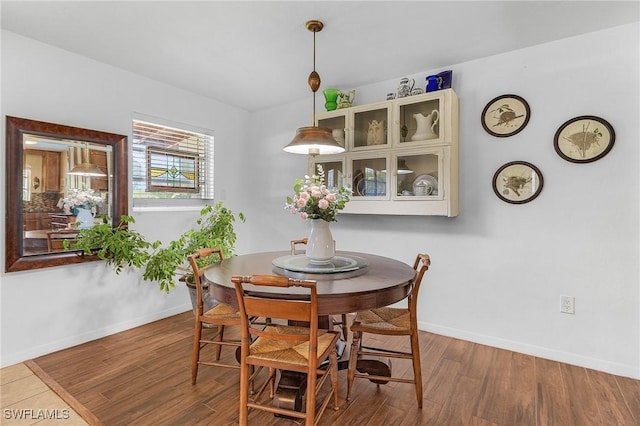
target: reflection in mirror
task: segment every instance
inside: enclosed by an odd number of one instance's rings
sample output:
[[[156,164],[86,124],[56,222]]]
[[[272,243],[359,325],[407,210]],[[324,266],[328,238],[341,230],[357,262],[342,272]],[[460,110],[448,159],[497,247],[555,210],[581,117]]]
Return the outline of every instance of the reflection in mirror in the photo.
[[[110,189],[112,177],[112,147],[87,142],[52,138],[25,133],[23,137],[23,202],[24,224],[23,256],[62,251],[64,240],[72,240],[77,233],[78,228],[86,228],[102,214],[112,216]]]
[[[91,227],[101,214],[112,217],[115,225],[122,214],[127,214],[128,186],[126,136],[12,117],[7,117],[7,217],[6,228],[7,234],[5,270],[8,272],[96,260],[96,258],[65,250],[63,245],[66,240],[72,241],[80,229]],[[15,210],[9,206],[21,206]]]

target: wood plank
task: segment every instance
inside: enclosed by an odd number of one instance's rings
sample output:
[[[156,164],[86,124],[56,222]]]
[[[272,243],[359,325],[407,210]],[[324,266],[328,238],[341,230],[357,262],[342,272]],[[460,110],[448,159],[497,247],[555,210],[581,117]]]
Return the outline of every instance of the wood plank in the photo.
[[[535,370],[537,387],[536,406],[536,424],[545,426],[558,425],[566,425],[573,424],[570,409],[571,404],[563,382],[560,366],[559,362],[535,358]]]
[[[598,406],[598,399],[594,393],[585,369],[581,367],[565,364],[560,364],[563,381],[566,387],[566,392],[570,400],[570,409],[572,420],[575,424],[604,424]]]
[[[626,405],[621,391],[615,377],[595,370],[586,370],[587,375],[593,389],[593,393],[598,396],[596,399],[599,411],[602,417],[603,424],[619,424],[621,425],[634,424],[635,420],[629,409]]]
[[[640,380],[636,380],[629,378],[616,376],[616,381],[620,389],[624,399],[625,405],[629,410],[634,419],[635,424],[640,424]]]

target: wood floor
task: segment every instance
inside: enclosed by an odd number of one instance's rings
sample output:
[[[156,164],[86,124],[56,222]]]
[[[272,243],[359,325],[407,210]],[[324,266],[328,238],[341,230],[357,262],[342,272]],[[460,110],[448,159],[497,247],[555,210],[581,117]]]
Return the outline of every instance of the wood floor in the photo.
[[[425,402],[421,410],[417,408],[413,385],[397,383],[378,386],[366,380],[356,380],[352,400],[346,403],[346,371],[339,372],[341,405],[340,411],[327,410],[319,423],[323,425],[604,425],[640,425],[640,381],[423,332],[420,337]],[[197,386],[190,383],[190,358],[192,331],[192,314],[188,312],[176,316],[35,359],[35,365],[39,367],[105,425],[231,425],[237,422],[238,400],[238,370],[201,366]],[[295,422],[252,411],[249,421],[257,425],[291,425]],[[393,361],[394,374],[407,375],[411,372],[409,363]],[[223,356],[231,361],[232,353]]]

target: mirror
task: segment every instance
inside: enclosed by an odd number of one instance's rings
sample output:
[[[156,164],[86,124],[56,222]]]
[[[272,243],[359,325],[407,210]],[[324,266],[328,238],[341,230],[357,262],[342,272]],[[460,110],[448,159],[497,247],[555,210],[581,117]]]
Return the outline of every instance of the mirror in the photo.
[[[6,247],[5,272],[11,272],[98,260],[96,256],[86,256],[76,252],[63,250],[64,239],[72,240],[80,228],[91,226],[97,215],[106,214],[113,218],[114,227],[128,210],[128,175],[127,136],[7,116],[6,121]]]

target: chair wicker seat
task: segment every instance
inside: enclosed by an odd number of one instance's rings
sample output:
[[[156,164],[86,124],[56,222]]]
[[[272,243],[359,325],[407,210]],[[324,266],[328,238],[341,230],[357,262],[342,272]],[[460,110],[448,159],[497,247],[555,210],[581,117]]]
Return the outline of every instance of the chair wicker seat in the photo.
[[[309,351],[309,345],[308,341],[301,343],[290,341],[279,340],[263,337],[259,337],[250,346],[248,358],[250,361],[261,360],[285,363],[289,370],[293,363],[305,368],[301,369],[305,371],[308,367],[309,361],[308,357]],[[289,326],[281,325],[275,325],[265,327],[265,332],[272,334],[278,334],[282,335],[286,334],[305,335],[309,335],[309,329],[304,327]],[[325,330],[318,330],[318,352],[322,353],[326,351],[334,341],[334,334],[327,333]]]
[[[397,334],[397,332],[404,331],[409,332],[411,328],[411,322],[409,310],[400,308],[383,307],[360,312],[358,313],[357,318],[358,322],[351,328],[354,330],[379,334],[384,334],[385,331],[393,331],[393,334]]]
[[[236,308],[224,303],[220,303],[215,306],[203,314],[202,316],[204,319],[208,319],[216,321],[217,325],[227,320],[230,322],[223,325],[239,325],[240,319],[240,313]]]

